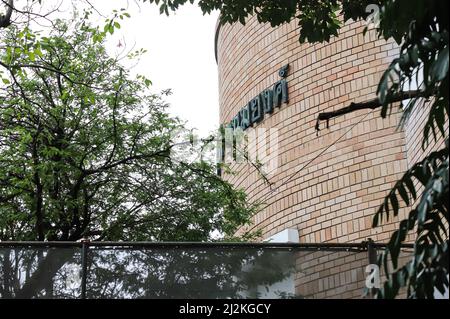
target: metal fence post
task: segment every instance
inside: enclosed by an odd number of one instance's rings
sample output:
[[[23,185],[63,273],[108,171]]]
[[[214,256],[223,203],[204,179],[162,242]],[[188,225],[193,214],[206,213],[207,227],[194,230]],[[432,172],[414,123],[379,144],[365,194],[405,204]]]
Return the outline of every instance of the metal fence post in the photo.
[[[377,264],[377,248],[376,250],[375,242],[370,238],[369,237],[367,241],[367,245],[368,259],[369,265]],[[370,297],[375,298],[376,288],[373,288],[369,290],[369,293]]]
[[[368,238],[367,246],[368,254],[369,264],[376,264],[377,262],[377,252],[376,248],[375,243],[371,238]]]
[[[88,262],[87,262],[89,246],[89,240],[83,240],[82,242],[81,261],[82,267],[81,288],[81,299],[86,299],[86,294],[87,274],[87,268]]]

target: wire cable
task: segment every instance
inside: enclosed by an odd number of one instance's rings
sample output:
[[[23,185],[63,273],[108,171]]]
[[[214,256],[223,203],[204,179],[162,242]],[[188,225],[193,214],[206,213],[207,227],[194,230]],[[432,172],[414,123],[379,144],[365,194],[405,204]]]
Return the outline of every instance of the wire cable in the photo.
[[[319,154],[309,161],[300,169],[295,172],[290,176],[288,178],[285,182],[283,182],[277,187],[269,192],[269,194],[261,201],[263,202],[267,200],[271,194],[280,191],[280,188],[290,182],[296,175],[302,171],[309,165],[317,159],[338,142],[351,131],[359,124],[365,119],[366,119],[368,115],[373,113],[374,110],[372,110],[367,113],[358,121],[354,124],[343,134],[336,140],[331,144],[322,150]],[[264,206],[261,210],[265,209],[272,204],[272,203]]]

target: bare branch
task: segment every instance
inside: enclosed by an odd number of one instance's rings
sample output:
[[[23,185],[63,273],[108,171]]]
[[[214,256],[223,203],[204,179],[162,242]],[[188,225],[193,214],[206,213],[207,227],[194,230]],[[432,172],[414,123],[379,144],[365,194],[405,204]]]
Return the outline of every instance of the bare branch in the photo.
[[[100,90],[105,90],[105,88],[103,87],[97,87],[83,82],[77,81],[73,79],[68,75],[61,70],[57,69],[53,67],[48,67],[44,65],[36,64],[19,64],[12,66],[13,65],[8,65],[3,62],[0,61],[0,66],[4,67],[6,69],[11,73],[14,73],[13,69],[16,68],[24,68],[41,69],[49,71],[58,74],[73,84],[80,85],[90,88]]]
[[[326,112],[318,114],[317,122],[315,127],[316,131],[320,131],[320,121],[327,121],[327,128],[330,119],[350,113],[358,110],[369,109],[375,109],[382,106],[382,104],[378,98],[360,103],[352,103],[348,106],[331,112]],[[417,90],[407,91],[401,92],[395,95],[390,99],[389,103],[399,102],[410,99],[422,97],[425,98],[429,97],[429,94],[423,91]]]

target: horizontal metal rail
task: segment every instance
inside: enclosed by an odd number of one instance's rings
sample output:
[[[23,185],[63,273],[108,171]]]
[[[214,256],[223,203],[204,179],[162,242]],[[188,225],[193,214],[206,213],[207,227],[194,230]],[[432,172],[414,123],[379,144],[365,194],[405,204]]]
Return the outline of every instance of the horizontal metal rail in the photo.
[[[51,242],[33,241],[0,241],[0,247],[27,247],[56,248],[83,247],[84,244],[92,248],[114,248],[119,249],[158,248],[209,248],[242,248],[265,249],[278,249],[313,250],[354,250],[363,251],[367,250],[367,242],[357,243],[276,243],[264,242],[258,243],[236,242],[119,242],[105,241],[81,242],[55,241]],[[388,245],[384,243],[373,243],[374,248],[384,248]],[[414,244],[403,244],[401,248],[414,248]]]
[[[302,252],[316,252],[321,251],[332,254],[334,252],[347,252],[364,253],[368,254],[368,263],[373,263],[376,261],[377,249],[384,249],[388,244],[380,243],[375,243],[370,239],[359,243],[279,243],[261,242],[257,243],[237,242],[142,242],[82,241],[73,242],[63,241],[50,242],[36,241],[0,241],[0,248],[7,249],[59,249],[76,248],[80,250],[81,256],[81,268],[80,299],[87,299],[89,290],[88,281],[90,268],[89,267],[89,251],[108,250],[140,250],[157,253],[163,249],[170,250],[191,250],[196,249],[204,253],[214,249],[224,253],[248,249],[262,250],[266,251],[275,250],[287,250],[293,253]],[[411,244],[405,244],[401,247],[406,249],[415,247]]]

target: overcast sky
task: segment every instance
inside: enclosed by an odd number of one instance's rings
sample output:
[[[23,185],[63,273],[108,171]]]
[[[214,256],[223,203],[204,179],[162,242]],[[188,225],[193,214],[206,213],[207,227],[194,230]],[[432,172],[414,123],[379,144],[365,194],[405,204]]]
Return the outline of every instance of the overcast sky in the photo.
[[[168,17],[164,15],[160,15],[158,6],[153,4],[122,0],[110,1],[95,0],[91,2],[101,13],[108,14],[114,9],[126,8],[132,17],[121,22],[122,27],[111,39],[111,45],[116,46],[124,42],[129,47],[143,48],[148,50],[135,68],[136,72],[146,76],[153,81],[153,89],[157,91],[170,88],[174,94],[167,99],[171,104],[171,112],[187,122],[189,127],[197,128],[201,134],[205,135],[217,127],[219,119],[217,68],[214,53],[214,39],[215,29],[218,13],[203,16],[199,8],[194,5],[186,5]]]
[[[168,17],[160,14],[158,5],[132,0],[92,0],[88,1],[78,0],[46,0],[41,7],[36,1],[34,11],[39,10],[43,13],[49,13],[49,9],[59,5],[60,12],[52,13],[51,18],[69,18],[73,8],[72,3],[79,10],[91,3],[104,17],[96,16],[100,19],[94,23],[100,26],[105,26],[105,17],[112,17],[114,9],[125,8],[131,17],[121,21],[121,28],[108,38],[108,48],[112,53],[123,50],[123,44],[128,48],[138,49],[142,48],[148,51],[133,68],[131,73],[144,75],[152,81],[153,85],[152,89],[154,93],[166,89],[172,89],[173,94],[166,99],[171,105],[170,112],[186,122],[189,128],[197,128],[200,135],[205,136],[218,127],[219,118],[218,105],[218,82],[217,67],[214,54],[214,43],[215,27],[218,16],[217,12],[203,16],[200,8],[196,5],[187,4]],[[25,4],[28,0],[20,0],[15,3],[19,6]],[[122,47],[118,47],[120,41]]]

